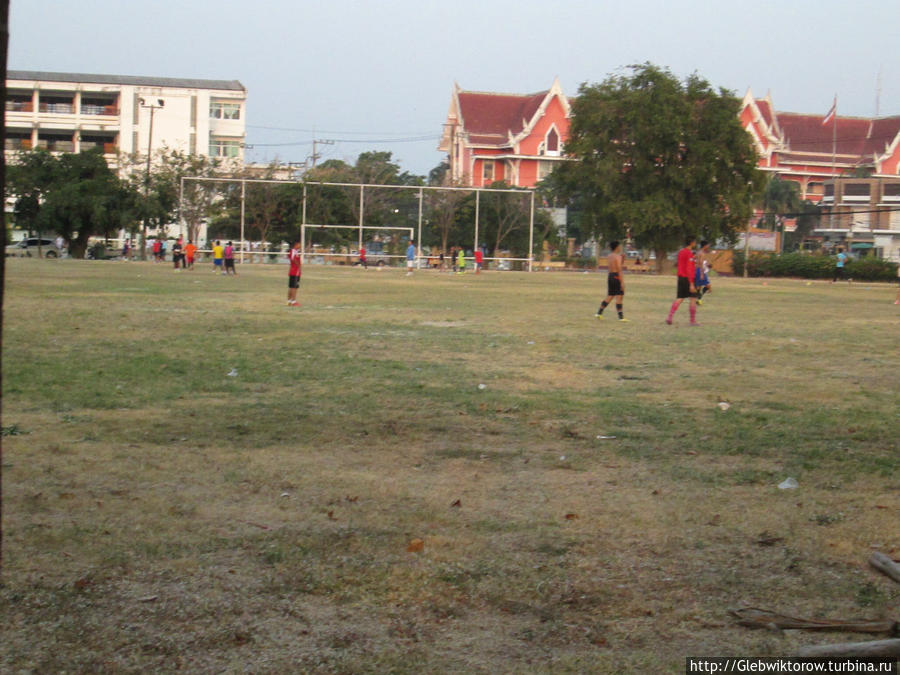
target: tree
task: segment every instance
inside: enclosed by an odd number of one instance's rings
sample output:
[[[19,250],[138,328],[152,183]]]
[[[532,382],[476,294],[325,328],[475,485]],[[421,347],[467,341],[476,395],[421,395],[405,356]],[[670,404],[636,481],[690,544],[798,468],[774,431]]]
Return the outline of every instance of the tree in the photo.
[[[765,227],[774,231],[781,230],[782,234],[782,245],[780,249],[784,250],[784,219],[786,215],[797,213],[801,203],[800,188],[798,182],[781,179],[778,175],[771,177],[767,182],[762,196],[763,216],[760,223]]]
[[[243,198],[245,226],[261,243],[283,239],[290,241],[299,234],[300,215],[302,206],[302,186],[294,181],[274,182],[256,182],[250,179],[261,179],[267,181],[275,181],[279,165],[273,161],[262,174],[245,170],[233,177],[248,179],[243,189]],[[216,236],[238,237],[240,233],[240,218],[242,195],[242,186],[234,182],[228,191],[225,199],[226,211],[223,216],[215,221]]]
[[[7,198],[14,199],[13,213],[18,227],[38,236],[38,256],[43,256],[40,244],[42,236],[42,225],[39,216],[42,204],[56,180],[57,160],[43,148],[17,154],[15,162],[8,167],[8,178],[5,186]]]
[[[164,148],[157,153],[156,161],[151,164],[149,185],[146,184],[145,164],[139,155],[131,155],[123,161],[123,169],[133,186],[141,186],[141,194],[146,194],[142,212],[153,226],[164,229],[167,224],[182,219],[186,225],[188,239],[197,242],[200,226],[222,212],[224,205],[223,198],[231,186],[211,180],[181,180],[190,177],[210,179],[231,177],[232,166],[225,164],[222,159]]]
[[[452,190],[430,190],[426,192],[424,208],[429,223],[433,226],[438,238],[441,252],[449,253],[448,247],[451,236],[458,233],[454,232],[459,220],[459,212],[462,205],[473,196],[473,192],[464,190],[454,189]],[[464,186],[461,181],[454,181],[449,177],[448,166],[445,162],[430,170],[428,184],[434,187],[459,188]]]
[[[45,231],[55,231],[68,242],[70,254],[74,257],[84,257],[90,236],[98,235],[109,236],[134,217],[136,202],[134,191],[109,168],[100,150],[93,150],[77,154],[67,153],[51,157],[53,179],[43,194],[43,199],[37,218],[38,226]]]
[[[502,245],[509,237],[515,233],[523,234],[528,231],[530,207],[530,193],[525,192],[521,194],[490,192],[484,192],[480,198],[481,206],[484,216],[480,221],[483,227],[484,240],[493,239],[493,256],[499,255]],[[506,190],[511,188],[506,182],[500,181],[491,184],[490,188]],[[527,244],[518,247],[527,249]]]
[[[307,223],[357,225],[360,218],[359,187],[314,186],[318,182],[343,183],[386,186],[415,186],[424,184],[423,177],[400,171],[399,165],[392,161],[392,153],[373,151],[360,153],[354,166],[339,160],[328,160],[305,174],[304,180],[308,185],[307,210]],[[415,190],[378,188],[363,190],[364,225],[373,226],[402,227],[411,226],[411,215],[418,210],[418,196]],[[350,230],[339,233],[331,232],[327,238],[333,241],[347,243],[358,235]]]
[[[738,121],[739,99],[724,89],[715,90],[695,73],[681,82],[667,70],[647,63],[629,66],[623,74],[609,76],[601,84],[583,84],[574,103],[566,153],[574,159],[558,168],[547,180],[559,196],[570,203],[578,203],[583,210],[582,226],[591,234],[609,239],[632,237],[636,246],[655,250],[658,264],[689,235],[700,235],[708,239],[732,238],[751,216],[753,204],[762,186],[762,175],[756,170],[757,158],[749,136]]]

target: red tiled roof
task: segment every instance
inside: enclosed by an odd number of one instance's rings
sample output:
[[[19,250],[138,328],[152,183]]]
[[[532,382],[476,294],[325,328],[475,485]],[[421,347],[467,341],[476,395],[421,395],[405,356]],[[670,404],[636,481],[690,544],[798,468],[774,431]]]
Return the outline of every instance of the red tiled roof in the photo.
[[[834,121],[822,125],[825,116],[778,112],[777,119],[783,133],[785,142],[792,152],[807,152],[830,156],[833,150],[833,139],[836,139],[835,149],[838,155],[853,155],[870,160],[874,153],[881,154],[900,132],[900,116],[876,119],[836,117],[837,130]]]
[[[892,116],[873,120],[871,133],[866,145],[865,152],[871,154],[875,153],[880,154],[884,153],[886,149],[894,140],[900,132],[900,116]]]
[[[506,145],[508,133],[515,135],[522,131],[525,125],[534,116],[548,92],[526,95],[517,95],[460,91],[458,97],[461,117],[471,142],[482,144]]]
[[[821,124],[825,116],[778,112],[778,121],[790,150],[796,152],[826,153],[830,156],[832,152],[833,140],[836,136],[836,150],[838,154],[861,155],[869,128],[869,120],[857,118],[836,118],[836,134],[833,120],[826,125]]]
[[[763,99],[757,99],[756,104],[767,126],[771,128],[772,124],[772,112],[771,107],[768,101]]]

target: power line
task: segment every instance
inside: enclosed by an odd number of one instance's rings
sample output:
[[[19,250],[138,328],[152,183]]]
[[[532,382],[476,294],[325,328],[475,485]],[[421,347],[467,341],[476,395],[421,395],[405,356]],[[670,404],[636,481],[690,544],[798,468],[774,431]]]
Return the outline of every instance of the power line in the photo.
[[[340,130],[312,129],[281,127],[260,125],[249,125],[248,123],[247,128],[252,128],[270,130],[318,134],[362,135],[370,135],[389,136],[393,135],[400,136],[413,135],[409,132],[373,131],[354,131]],[[414,135],[419,136],[428,134],[434,132],[419,132]]]
[[[433,135],[423,136],[400,138],[360,139],[331,139],[336,143],[351,143],[355,144],[366,143],[409,143],[431,141],[439,140],[440,136],[432,134]],[[313,145],[315,141],[310,140],[306,141],[299,141],[275,143],[252,143],[246,145],[249,147],[282,147],[308,145]]]

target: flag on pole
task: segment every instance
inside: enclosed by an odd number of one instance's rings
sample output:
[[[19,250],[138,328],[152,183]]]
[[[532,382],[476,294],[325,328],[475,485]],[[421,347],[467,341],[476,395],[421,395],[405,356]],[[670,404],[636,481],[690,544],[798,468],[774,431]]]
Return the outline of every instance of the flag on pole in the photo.
[[[834,119],[836,114],[836,94],[835,96],[833,104],[828,112],[823,119],[822,124],[824,126]]]

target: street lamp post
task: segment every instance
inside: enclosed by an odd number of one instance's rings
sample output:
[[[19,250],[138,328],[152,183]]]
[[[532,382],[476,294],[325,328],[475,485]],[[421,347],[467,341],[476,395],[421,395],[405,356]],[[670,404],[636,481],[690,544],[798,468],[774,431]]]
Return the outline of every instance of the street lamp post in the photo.
[[[150,118],[148,138],[148,147],[145,180],[145,198],[149,201],[151,159],[153,124],[155,110],[163,108],[165,104],[164,99],[157,99],[157,104],[147,103],[144,98],[139,98],[140,107],[150,109]],[[143,221],[141,243],[141,260],[146,260],[147,221],[146,206]]]

